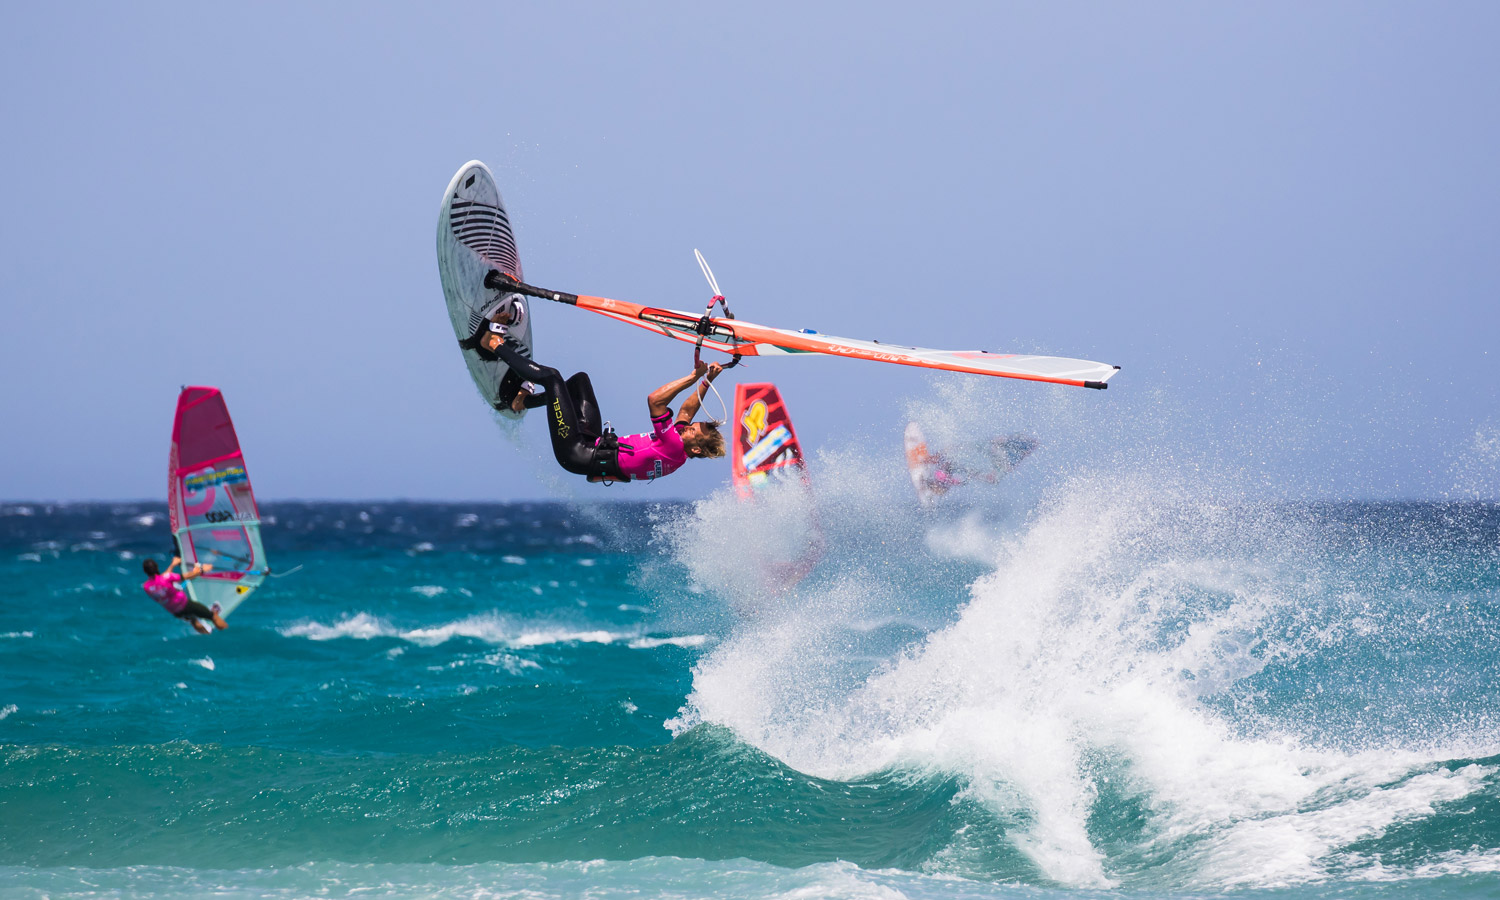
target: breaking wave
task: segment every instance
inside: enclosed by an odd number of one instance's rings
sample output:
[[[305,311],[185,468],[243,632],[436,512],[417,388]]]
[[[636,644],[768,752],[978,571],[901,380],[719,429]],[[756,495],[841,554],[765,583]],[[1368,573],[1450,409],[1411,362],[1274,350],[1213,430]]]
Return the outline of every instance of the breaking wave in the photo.
[[[1495,553],[1496,515],[1489,507],[1429,507],[1386,518],[1306,505],[1254,501],[1170,479],[1081,473],[1053,479],[1029,514],[982,504],[923,515],[905,494],[849,484],[840,471],[879,469],[828,457],[813,474],[838,553],[791,596],[770,600],[747,579],[714,562],[714,535],[757,541],[756,525],[727,495],[709,499],[663,529],[691,576],[738,608],[756,606],[696,667],[688,702],[669,725],[679,736],[704,725],[719,726],[798,771],[847,783],[894,771],[960,779],[959,797],[987,810],[991,826],[958,833],[925,866],[932,871],[991,878],[1005,870],[996,859],[1017,853],[1042,882],[1080,888],[1226,889],[1493,871],[1500,828],[1500,709],[1480,684],[1495,673],[1500,640],[1496,585],[1454,577],[1472,553]],[[1476,845],[1452,831],[1464,811],[1478,807],[1489,842]],[[904,641],[885,652],[867,638],[871,630]]]

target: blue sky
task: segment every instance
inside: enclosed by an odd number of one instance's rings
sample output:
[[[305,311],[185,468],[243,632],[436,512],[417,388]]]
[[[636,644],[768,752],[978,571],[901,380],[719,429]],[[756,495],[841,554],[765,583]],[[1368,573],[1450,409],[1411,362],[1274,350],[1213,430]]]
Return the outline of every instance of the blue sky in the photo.
[[[7,321],[0,333],[0,499],[140,498],[162,495],[170,416],[179,384],[214,383],[225,391],[262,498],[514,499],[559,496],[537,420],[520,447],[500,434],[469,385],[444,314],[433,249],[439,200],[450,175],[471,157],[491,165],[509,204],[530,282],[685,309],[707,300],[691,251],[701,247],[742,318],[933,347],[1038,351],[1097,359],[1125,367],[1106,393],[1001,382],[981,388],[1001,432],[1028,428],[1027,414],[1065,404],[1074,434],[1107,433],[1114,444],[1176,443],[1172,458],[1254,474],[1257,484],[1295,496],[1382,497],[1500,496],[1500,470],[1480,457],[1500,433],[1496,338],[1500,331],[1500,98],[1500,6],[1363,3],[1170,4],[706,4],[8,4],[0,12],[0,295]],[[948,388],[916,370],[846,360],[759,361],[743,377],[778,382],[813,451],[894,446],[910,405],[941,404]],[[536,309],[537,357],[561,369],[591,371],[607,417],[625,431],[645,427],[644,394],[690,366],[691,350],[573,309]],[[698,496],[727,479],[727,464],[691,463],[670,481],[607,494],[642,499]],[[1100,458],[1079,444],[1080,466]]]

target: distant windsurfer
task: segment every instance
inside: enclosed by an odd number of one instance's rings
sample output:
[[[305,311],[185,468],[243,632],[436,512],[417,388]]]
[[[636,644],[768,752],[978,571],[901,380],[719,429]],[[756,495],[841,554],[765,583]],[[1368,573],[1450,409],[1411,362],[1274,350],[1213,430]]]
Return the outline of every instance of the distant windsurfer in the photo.
[[[927,488],[936,495],[941,495],[953,488],[961,486],[968,482],[970,475],[969,471],[954,462],[941,451],[927,455],[926,463],[931,467],[925,479]],[[993,482],[994,477],[987,479]]]
[[[218,607],[210,608],[188,598],[178,585],[211,570],[212,566],[201,564],[195,565],[191,570],[181,574],[171,571],[182,562],[180,557],[174,557],[166,572],[161,572],[155,559],[149,558],[143,561],[143,571],[149,578],[142,586],[144,591],[174,616],[190,623],[199,634],[207,634],[210,630],[199,620],[211,620],[217,629],[227,629],[227,624],[220,614]]]
[[[720,366],[699,363],[691,374],[662,385],[647,397],[653,432],[619,438],[604,428],[588,374],[581,371],[565,380],[557,369],[541,365],[523,356],[508,339],[508,326],[513,326],[513,314],[506,309],[493,314],[472,337],[460,342],[465,349],[474,349],[483,359],[504,361],[516,377],[541,390],[535,394],[519,383],[509,406],[515,412],[544,406],[554,452],[559,465],[569,472],[586,476],[590,482],[649,481],[671,474],[690,458],[718,458],[725,454],[723,437],[715,422],[693,422],[709,386],[722,370]],[[670,406],[675,397],[702,379],[696,391],[684,402],[674,420]]]

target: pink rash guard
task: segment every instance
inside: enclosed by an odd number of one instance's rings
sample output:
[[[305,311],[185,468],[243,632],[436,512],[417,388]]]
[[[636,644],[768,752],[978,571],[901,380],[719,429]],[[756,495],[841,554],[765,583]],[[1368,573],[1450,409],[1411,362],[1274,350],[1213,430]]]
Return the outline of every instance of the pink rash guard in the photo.
[[[653,433],[634,435],[619,438],[618,469],[626,480],[650,480],[670,474],[684,464],[687,457],[678,428],[673,424],[670,408],[665,414],[652,418]]]
[[[154,576],[146,581],[142,586],[146,593],[173,615],[181,613],[188,603],[187,595],[177,586],[183,579],[179,573],[166,573]]]

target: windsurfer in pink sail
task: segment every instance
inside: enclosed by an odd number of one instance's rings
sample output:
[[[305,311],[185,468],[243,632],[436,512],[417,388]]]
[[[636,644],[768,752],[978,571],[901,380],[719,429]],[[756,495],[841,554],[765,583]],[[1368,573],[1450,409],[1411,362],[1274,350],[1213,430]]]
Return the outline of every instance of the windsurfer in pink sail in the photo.
[[[257,589],[271,571],[260,538],[260,519],[243,453],[221,391],[211,386],[185,386],[179,395],[168,458],[168,507],[172,533],[185,569],[197,574],[187,592],[191,599],[225,619]],[[213,563],[212,569],[193,567],[193,563]]]

